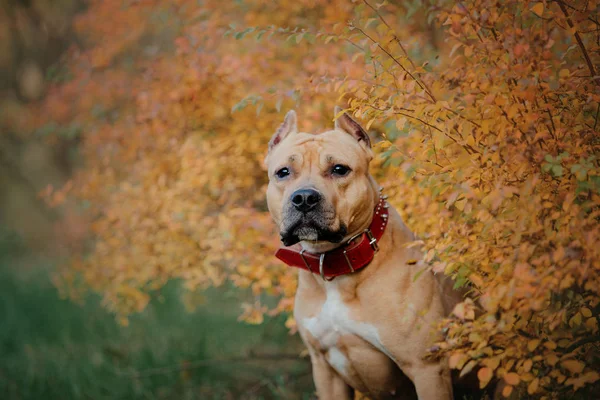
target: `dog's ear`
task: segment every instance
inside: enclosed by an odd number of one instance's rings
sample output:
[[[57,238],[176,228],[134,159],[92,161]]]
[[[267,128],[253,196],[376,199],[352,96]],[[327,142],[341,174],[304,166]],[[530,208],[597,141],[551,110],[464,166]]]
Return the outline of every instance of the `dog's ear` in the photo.
[[[296,114],[294,110],[290,110],[286,115],[283,122],[272,137],[269,143],[269,150],[271,150],[284,139],[290,134],[297,132],[297,118]]]
[[[344,112],[343,114],[338,117],[335,121],[335,128],[346,132],[354,137],[359,141],[364,141],[364,142],[368,148],[371,148],[371,142],[369,137],[366,131],[361,127],[359,123],[354,120],[351,116]],[[335,106],[334,117],[341,113],[343,110],[339,106]]]

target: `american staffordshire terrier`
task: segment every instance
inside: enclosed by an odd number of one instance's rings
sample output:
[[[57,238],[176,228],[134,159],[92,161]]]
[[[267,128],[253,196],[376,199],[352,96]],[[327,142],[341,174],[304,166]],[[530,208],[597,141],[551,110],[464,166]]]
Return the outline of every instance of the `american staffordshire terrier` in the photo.
[[[270,181],[267,190],[268,207],[279,229],[283,246],[276,255],[289,265],[299,268],[299,280],[294,312],[300,334],[310,353],[314,381],[319,399],[351,399],[355,389],[373,398],[416,398],[424,400],[452,399],[452,381],[446,362],[425,361],[424,357],[436,338],[435,323],[450,312],[461,296],[453,292],[447,283],[427,271],[414,278],[425,266],[420,262],[422,255],[419,249],[404,246],[416,239],[396,211],[388,204],[368,169],[373,156],[369,137],[363,128],[345,112],[335,122],[335,128],[320,134],[298,132],[296,112],[290,111],[270,141],[266,161]],[[341,114],[341,109],[336,108],[335,115]]]

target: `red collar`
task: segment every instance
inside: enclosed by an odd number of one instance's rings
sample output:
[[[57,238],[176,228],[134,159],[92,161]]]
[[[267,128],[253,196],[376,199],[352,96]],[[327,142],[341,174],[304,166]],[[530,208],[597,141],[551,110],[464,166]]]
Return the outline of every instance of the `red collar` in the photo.
[[[319,273],[323,279],[331,280],[337,276],[352,273],[366,267],[372,260],[378,249],[378,242],[383,235],[388,221],[388,205],[385,199],[388,196],[381,196],[375,208],[374,216],[369,228],[349,239],[344,245],[329,252],[315,254],[307,252],[298,245],[281,248],[276,252],[275,256],[290,266],[300,268],[315,273]]]

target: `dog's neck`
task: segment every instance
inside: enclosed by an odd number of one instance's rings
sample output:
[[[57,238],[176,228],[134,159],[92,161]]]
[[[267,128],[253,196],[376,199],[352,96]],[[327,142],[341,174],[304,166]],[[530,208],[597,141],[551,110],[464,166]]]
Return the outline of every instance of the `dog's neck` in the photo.
[[[372,200],[371,206],[367,209],[368,215],[363,221],[352,228],[340,243],[334,243],[326,241],[301,241],[300,246],[309,253],[315,254],[328,252],[345,245],[348,240],[369,227],[373,218],[375,206],[379,200],[380,194],[379,186],[376,183],[374,179],[370,177],[371,184]]]

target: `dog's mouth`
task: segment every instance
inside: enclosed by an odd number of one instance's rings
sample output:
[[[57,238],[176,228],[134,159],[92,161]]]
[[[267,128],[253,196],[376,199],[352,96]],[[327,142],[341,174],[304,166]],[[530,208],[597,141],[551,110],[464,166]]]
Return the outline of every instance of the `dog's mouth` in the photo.
[[[347,227],[342,223],[338,229],[333,229],[317,220],[303,216],[285,227],[280,234],[282,243],[286,246],[290,246],[302,241],[318,242],[323,241],[334,243],[340,243],[347,234]]]

